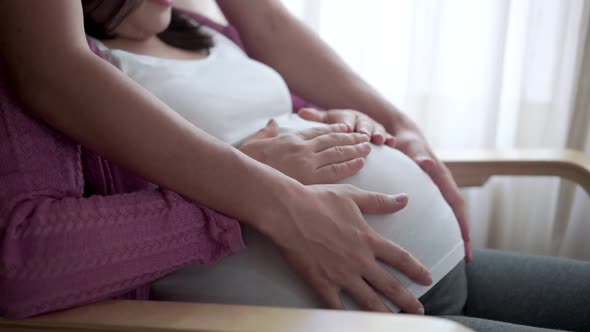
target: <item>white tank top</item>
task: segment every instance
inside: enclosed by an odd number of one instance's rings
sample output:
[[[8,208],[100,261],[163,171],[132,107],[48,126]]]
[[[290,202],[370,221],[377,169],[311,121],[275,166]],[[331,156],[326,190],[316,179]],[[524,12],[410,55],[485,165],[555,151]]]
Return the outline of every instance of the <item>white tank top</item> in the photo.
[[[102,43],[98,43],[102,51],[110,55],[115,65],[121,69],[124,73],[144,87],[178,113],[204,131],[227,143],[235,145],[245,138],[251,135],[254,128],[263,128],[270,118],[290,113],[291,109],[290,93],[283,79],[276,71],[261,63],[250,59],[241,48],[223,35],[206,27],[202,27],[203,31],[212,35],[215,46],[211,48],[208,57],[197,60],[185,60],[167,59],[132,53],[116,49],[109,50]]]
[[[282,77],[270,67],[251,59],[233,42],[214,30],[204,27],[204,31],[213,36],[214,46],[207,58],[200,60],[173,60],[109,49],[99,42],[101,49],[110,56],[122,71],[196,126],[226,143],[235,145],[265,126],[269,119],[274,117],[281,127],[299,130],[324,125],[304,120],[293,114],[290,93]],[[364,168],[356,175],[340,182],[349,183],[366,190],[388,193],[407,193],[410,199],[406,209],[391,215],[366,215],[367,222],[382,235],[408,250],[430,269],[435,284],[464,257],[463,245],[458,225],[453,213],[432,181],[414,162],[397,150],[384,146],[373,146]],[[300,283],[299,279],[292,276],[282,260],[269,250],[267,240],[247,229],[244,234],[248,250],[225,259],[213,266],[198,266],[178,273],[168,279],[175,282],[164,288],[169,300],[186,300],[261,305],[280,305],[306,307],[319,305]],[[420,297],[431,287],[419,286],[393,270],[392,271],[415,296]],[[264,284],[263,290],[251,292],[246,285]],[[344,301],[350,309],[356,307],[350,300]]]

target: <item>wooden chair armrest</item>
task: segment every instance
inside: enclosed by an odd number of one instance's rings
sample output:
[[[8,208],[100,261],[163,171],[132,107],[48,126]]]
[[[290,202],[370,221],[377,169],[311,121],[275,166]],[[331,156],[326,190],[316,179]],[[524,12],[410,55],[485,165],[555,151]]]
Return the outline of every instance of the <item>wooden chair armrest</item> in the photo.
[[[186,331],[239,332],[254,331],[261,332],[312,332],[337,331],[341,332],[406,331],[432,331],[465,332],[470,330],[452,321],[431,317],[313,309],[299,309],[230,305],[145,301],[116,300],[103,302],[28,319],[15,321],[0,318],[0,329],[19,331],[84,331],[88,332],[101,331]]]
[[[552,150],[548,149],[530,150],[524,150],[501,151],[464,151],[460,152],[450,151],[442,151],[438,153],[439,158],[449,168],[458,184],[463,187],[472,186],[480,186],[486,183],[491,176],[500,175],[523,176],[558,176],[573,181],[582,186],[590,195],[590,156],[582,152],[571,150]]]

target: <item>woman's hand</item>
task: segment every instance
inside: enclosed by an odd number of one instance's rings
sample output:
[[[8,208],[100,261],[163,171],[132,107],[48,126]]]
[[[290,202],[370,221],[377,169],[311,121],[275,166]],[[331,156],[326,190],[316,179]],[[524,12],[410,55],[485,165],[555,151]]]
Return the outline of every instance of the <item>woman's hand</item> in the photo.
[[[262,230],[279,248],[283,256],[289,264],[315,291],[329,308],[345,309],[339,295],[340,291],[344,291],[362,307],[368,310],[385,312],[389,311],[376,292],[380,293],[407,313],[423,314],[423,306],[380,262],[390,265],[420,284],[427,285],[433,283],[430,274],[424,266],[405,250],[376,233],[364,220],[362,213],[374,213],[379,214],[394,213],[406,206],[408,199],[405,194],[389,195],[364,191],[351,185],[318,185],[305,187],[305,192],[291,197],[285,211],[279,208],[268,211],[274,223],[265,223],[271,230]]]
[[[355,131],[364,133],[371,136],[372,142],[376,144],[383,143],[398,149],[413,160],[429,175],[453,210],[459,224],[465,247],[466,260],[471,261],[472,256],[467,215],[465,204],[458,187],[447,167],[437,159],[427,143],[425,138],[416,125],[409,119],[399,112],[396,113],[397,117],[388,128],[390,134],[386,132],[383,126],[359,111],[338,109],[323,111],[304,107],[297,112],[304,119],[328,124],[339,123],[345,123]]]
[[[280,129],[273,118],[266,126],[244,142],[239,148],[243,152],[251,157],[280,171],[304,184],[330,184],[351,176],[357,173],[364,165],[364,159],[371,151],[369,139],[366,135],[347,133],[347,128],[343,123],[291,132],[280,133]]]
[[[386,144],[392,147],[395,145],[395,138],[387,132],[383,126],[364,113],[358,111],[347,109],[334,109],[325,111],[321,111],[311,108],[302,108],[297,112],[300,117],[307,120],[329,124],[343,123],[347,125],[350,131],[361,133],[370,137],[372,143],[379,145]]]

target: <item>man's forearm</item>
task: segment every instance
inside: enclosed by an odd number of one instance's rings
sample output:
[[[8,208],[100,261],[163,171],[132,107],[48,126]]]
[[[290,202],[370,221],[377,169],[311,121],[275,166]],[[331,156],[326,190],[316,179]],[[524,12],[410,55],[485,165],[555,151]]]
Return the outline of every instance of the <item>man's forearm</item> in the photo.
[[[282,75],[291,89],[306,100],[325,108],[349,108],[358,110],[370,116],[391,130],[399,116],[397,108],[389,102],[359,76],[323,41],[290,13],[277,0],[265,0],[246,3],[233,0],[220,0],[219,4],[230,22],[238,29],[248,52],[251,56],[272,67]]]
[[[32,71],[13,75],[13,77],[29,77],[26,81],[15,80],[14,84],[30,112],[46,121],[67,135],[89,147],[113,161],[138,173],[153,182],[181,193],[202,204],[249,223],[259,222],[260,216],[259,211],[264,211],[266,207],[279,205],[277,198],[285,192],[301,185],[267,166],[257,162],[228,145],[217,140],[192,125],[110,65],[92,55],[79,55],[71,54],[68,61],[56,62],[45,74]],[[258,209],[251,208],[258,203]]]

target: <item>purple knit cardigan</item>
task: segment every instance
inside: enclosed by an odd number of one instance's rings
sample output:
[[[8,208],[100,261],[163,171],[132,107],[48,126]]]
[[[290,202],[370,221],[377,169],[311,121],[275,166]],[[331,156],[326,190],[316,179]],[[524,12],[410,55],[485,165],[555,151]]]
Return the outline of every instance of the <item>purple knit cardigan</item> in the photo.
[[[238,221],[195,203],[170,190],[148,190],[146,181],[71,140],[23,111],[0,71],[0,315],[9,318],[20,318],[113,298],[148,299],[150,284],[157,279],[190,264],[209,264],[244,248]],[[192,14],[197,21],[222,33],[243,47],[236,30],[229,26],[222,26],[196,14]],[[294,110],[307,104],[300,98],[293,96]],[[99,49],[89,40],[89,47],[101,57]],[[94,196],[84,197],[85,188],[91,188]]]

